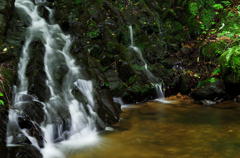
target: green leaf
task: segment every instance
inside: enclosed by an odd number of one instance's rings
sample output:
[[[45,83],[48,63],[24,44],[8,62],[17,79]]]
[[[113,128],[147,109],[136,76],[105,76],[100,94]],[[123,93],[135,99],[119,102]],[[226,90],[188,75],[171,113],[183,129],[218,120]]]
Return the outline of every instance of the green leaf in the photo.
[[[4,104],[3,100],[0,100],[0,105],[4,105]]]
[[[3,96],[2,92],[1,94],[0,92],[0,96]]]
[[[105,84],[108,88],[109,84],[105,82]]]

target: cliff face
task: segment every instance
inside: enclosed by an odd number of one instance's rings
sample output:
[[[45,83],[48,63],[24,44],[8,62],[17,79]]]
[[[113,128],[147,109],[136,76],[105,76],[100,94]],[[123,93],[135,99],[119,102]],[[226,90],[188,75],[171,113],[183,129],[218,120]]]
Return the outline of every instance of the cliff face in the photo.
[[[0,98],[0,99],[4,101],[5,105],[0,105],[0,153],[1,157],[7,157],[8,149],[6,146],[6,138],[8,119],[8,107],[10,103],[11,95],[11,86],[13,83],[13,77],[15,73],[15,69],[11,66],[11,62],[13,62],[14,56],[10,53],[6,53],[6,48],[9,48],[8,47],[5,42],[6,36],[11,18],[13,7],[14,9],[14,0],[1,0],[0,3],[0,66],[0,91],[4,96]]]

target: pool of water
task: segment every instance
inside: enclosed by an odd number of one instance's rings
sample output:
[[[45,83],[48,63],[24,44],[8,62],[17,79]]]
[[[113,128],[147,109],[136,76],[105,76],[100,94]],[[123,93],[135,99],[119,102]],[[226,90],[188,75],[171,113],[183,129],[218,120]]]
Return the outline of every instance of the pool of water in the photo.
[[[193,158],[240,158],[240,104],[232,101],[226,101],[215,105],[214,107],[197,104],[191,101],[178,101],[180,100],[169,103],[151,102],[133,106],[126,106],[121,115],[121,121],[115,125],[113,125],[114,131],[105,131],[99,133],[100,140],[97,144],[82,148],[68,153],[68,158],[104,158],[108,157],[113,158]]]

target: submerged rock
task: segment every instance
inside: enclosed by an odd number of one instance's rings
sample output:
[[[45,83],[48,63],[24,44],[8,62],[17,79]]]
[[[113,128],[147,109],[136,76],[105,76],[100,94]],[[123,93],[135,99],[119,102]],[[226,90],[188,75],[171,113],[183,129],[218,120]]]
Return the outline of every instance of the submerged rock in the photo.
[[[203,100],[200,101],[200,102],[205,105],[213,105],[217,103],[214,101],[209,100],[205,99]]]

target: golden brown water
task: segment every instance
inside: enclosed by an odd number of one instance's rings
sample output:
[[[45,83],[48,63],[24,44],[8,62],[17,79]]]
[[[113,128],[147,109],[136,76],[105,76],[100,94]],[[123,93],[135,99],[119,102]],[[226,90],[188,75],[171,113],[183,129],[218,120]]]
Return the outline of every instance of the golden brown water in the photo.
[[[151,102],[131,107],[133,108],[123,109],[121,116],[122,120],[112,127],[118,130],[114,131],[106,131],[100,133],[101,141],[96,145],[79,150],[79,152],[68,156],[68,158],[240,158],[240,104],[233,102],[225,102],[217,104],[216,107],[205,106],[191,102],[183,102],[177,101],[177,102],[166,104],[155,102]]]

